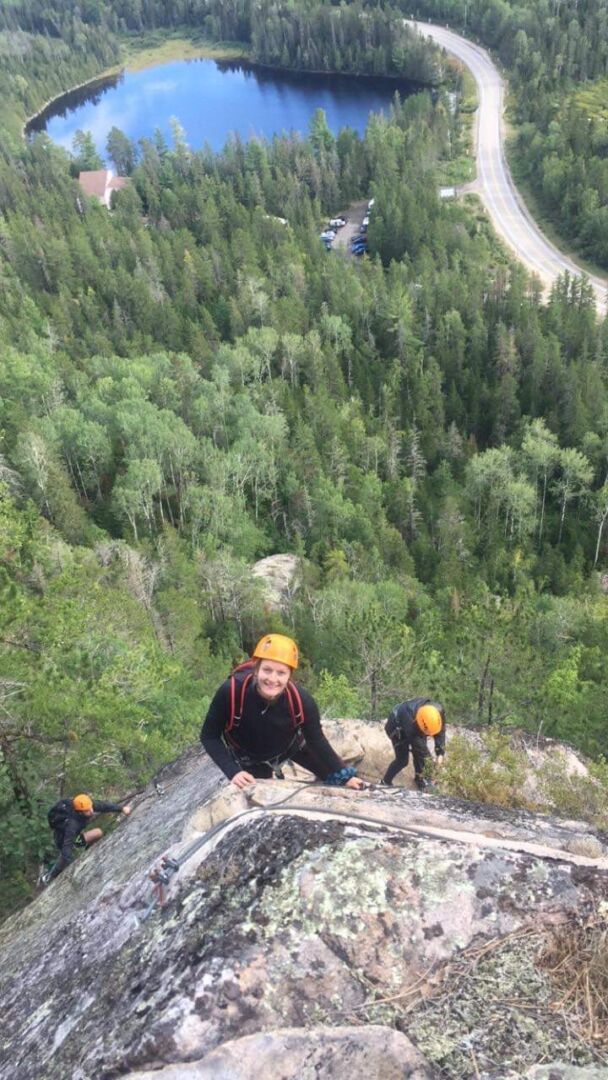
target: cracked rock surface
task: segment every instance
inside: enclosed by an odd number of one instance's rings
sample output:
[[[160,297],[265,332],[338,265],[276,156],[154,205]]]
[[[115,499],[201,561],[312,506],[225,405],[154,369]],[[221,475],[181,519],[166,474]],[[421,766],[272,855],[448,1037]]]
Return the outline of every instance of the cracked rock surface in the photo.
[[[69,869],[28,908],[0,927],[2,1027],[0,1065],[1,1080],[110,1080],[114,1077],[229,1080],[382,1077],[502,1080],[526,1077],[548,1080],[554,1073],[537,1071],[549,1061],[560,1080],[594,1080],[601,1056],[552,1012],[552,989],[536,960],[543,935],[573,914],[593,910],[606,894],[608,859],[603,837],[590,831],[596,856],[582,855],[573,841],[582,825],[397,790],[372,789],[362,793],[279,781],[258,783],[252,802],[225,784],[201,751],[194,750],[166,769],[137,802],[131,817]],[[154,907],[149,873],[165,854],[178,859],[188,848],[191,852]],[[373,1059],[385,1063],[375,1074]]]

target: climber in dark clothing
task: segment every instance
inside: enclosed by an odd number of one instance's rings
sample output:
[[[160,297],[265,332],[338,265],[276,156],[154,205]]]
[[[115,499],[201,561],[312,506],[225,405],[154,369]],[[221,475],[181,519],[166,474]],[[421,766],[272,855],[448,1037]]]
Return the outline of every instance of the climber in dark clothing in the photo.
[[[92,816],[103,813],[121,813],[127,816],[132,812],[129,805],[123,806],[109,802],[93,801],[89,795],[80,794],[71,799],[63,799],[56,803],[48,812],[48,822],[53,831],[55,844],[60,854],[52,869],[45,876],[45,884],[60,873],[74,859],[74,848],[87,847],[101,839],[103,832],[101,828],[85,829]]]
[[[393,745],[396,757],[385,773],[383,783],[390,785],[395,777],[408,763],[410,749],[413,757],[416,786],[422,791],[428,786],[423,774],[425,762],[430,756],[427,744],[427,736],[434,737],[434,748],[438,764],[442,764],[445,751],[445,713],[442,705],[433,702],[428,698],[414,698],[397,705],[392,711],[385,725],[385,730]]]
[[[347,768],[332,748],[322,730],[318,707],[312,696],[291,681],[292,672],[297,668],[298,652],[295,642],[281,634],[270,634],[262,638],[253,653],[252,663],[237,671],[219,687],[211,703],[201,731],[201,743],[212,759],[237,788],[245,788],[260,778],[281,777],[280,765],[287,760],[294,761],[327,783],[359,788],[365,786],[352,768]]]

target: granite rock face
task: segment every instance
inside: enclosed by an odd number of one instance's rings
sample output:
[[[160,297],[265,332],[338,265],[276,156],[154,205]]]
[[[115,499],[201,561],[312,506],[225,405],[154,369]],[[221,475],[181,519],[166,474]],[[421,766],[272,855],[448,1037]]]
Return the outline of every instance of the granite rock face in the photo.
[[[251,569],[252,574],[263,584],[267,610],[280,612],[288,609],[290,599],[297,590],[300,565],[300,560],[297,556],[288,553],[268,556],[256,562]]]
[[[329,1080],[351,1080],[356,1077],[363,1077],[367,1080],[432,1080],[433,1074],[422,1056],[405,1036],[389,1028],[376,1025],[354,1027],[319,1028],[312,1030],[286,1029],[257,1034],[225,1043],[199,1061],[187,1065],[169,1066],[161,1070],[130,1073],[127,1080],[248,1080],[253,1076],[275,1080],[317,1080],[321,1076]]]
[[[382,1047],[389,1079],[394,1061],[404,1054],[401,1076],[496,1080],[526,1076],[540,1062],[592,1067],[601,1059],[552,1009],[556,993],[536,958],[553,926],[601,906],[608,881],[608,853],[603,836],[583,825],[395,789],[371,788],[362,793],[287,780],[259,782],[250,800],[226,783],[198,748],[164,770],[112,834],[78,860],[31,905],[0,928],[1,1073],[2,1080],[110,1080],[116,1076],[244,1079],[373,1076],[370,1046]],[[181,859],[189,854],[161,891],[148,877],[165,856]],[[593,845],[580,847],[581,829]]]

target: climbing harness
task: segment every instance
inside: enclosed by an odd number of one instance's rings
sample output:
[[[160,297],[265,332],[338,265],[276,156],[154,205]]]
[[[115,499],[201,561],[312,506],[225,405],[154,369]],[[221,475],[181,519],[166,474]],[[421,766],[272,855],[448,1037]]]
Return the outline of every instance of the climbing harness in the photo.
[[[242,749],[232,735],[226,735],[226,742],[233,751],[238,764],[245,770],[252,766],[259,765],[266,765],[270,768],[277,779],[285,779],[282,765],[290,759],[293,753],[304,748],[305,742],[301,729],[297,728],[291,740],[283,752],[270,759],[261,759],[247,753]]]

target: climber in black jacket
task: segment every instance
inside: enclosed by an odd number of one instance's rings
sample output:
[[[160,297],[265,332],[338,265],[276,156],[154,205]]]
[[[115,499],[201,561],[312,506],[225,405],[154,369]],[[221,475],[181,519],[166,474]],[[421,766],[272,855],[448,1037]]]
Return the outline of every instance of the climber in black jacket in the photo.
[[[258,642],[251,661],[235,671],[218,689],[211,703],[201,731],[201,743],[212,759],[237,788],[246,788],[258,778],[282,777],[281,764],[288,760],[294,761],[327,783],[363,788],[363,781],[356,777],[354,769],[346,767],[329,743],[322,730],[317,704],[309,693],[292,682],[291,676],[298,664],[298,648],[293,640],[281,634],[268,634]]]
[[[101,839],[103,832],[102,828],[85,829],[91,818],[98,814],[114,812],[128,816],[131,812],[130,806],[92,800],[88,794],[80,794],[71,799],[67,798],[58,801],[48,812],[48,822],[53,831],[55,844],[60,854],[54,865],[44,876],[43,884],[46,884],[60,873],[74,859],[74,848],[87,847]]]
[[[423,774],[426,759],[430,757],[427,745],[427,737],[433,737],[435,753],[438,764],[442,764],[445,751],[445,712],[443,706],[433,702],[428,698],[422,697],[408,700],[396,706],[389,716],[385,725],[385,731],[393,745],[396,756],[384,775],[383,783],[390,785],[395,777],[408,763],[410,749],[413,757],[416,785],[421,791],[429,786]]]

